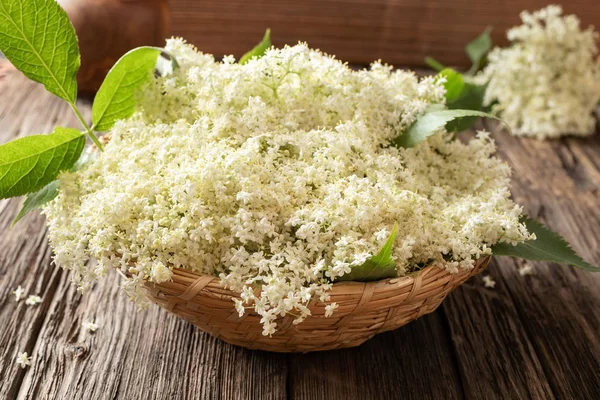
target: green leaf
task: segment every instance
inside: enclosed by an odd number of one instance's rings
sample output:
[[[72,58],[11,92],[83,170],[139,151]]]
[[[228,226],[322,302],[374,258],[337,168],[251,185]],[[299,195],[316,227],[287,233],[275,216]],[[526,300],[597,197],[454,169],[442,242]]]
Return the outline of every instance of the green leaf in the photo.
[[[130,51],[121,57],[109,72],[96,95],[92,108],[92,115],[93,129],[97,131],[108,131],[117,120],[127,118],[133,114],[135,107],[135,93],[146,83],[152,79],[158,58],[161,53],[162,49],[153,47],[140,47]]]
[[[43,207],[47,203],[55,198],[58,194],[58,187],[59,183],[58,180],[54,180],[39,191],[37,192],[27,194],[26,199],[16,218],[12,222],[11,227],[15,225],[20,219],[30,212]],[[82,152],[77,162],[71,167],[70,171],[73,172],[77,171],[99,156],[97,151],[82,151]]]
[[[464,83],[462,75],[456,71],[451,68],[446,68],[439,73],[438,76],[442,76],[446,78],[445,86],[446,92],[446,102],[451,103],[456,100],[462,95]]]
[[[439,110],[439,106],[429,109],[425,114],[421,115],[413,125],[403,134],[392,143],[398,147],[410,148],[414,146],[440,130],[449,122],[461,118],[473,116],[492,118],[502,121],[495,116],[487,113],[471,110]]]
[[[75,129],[57,127],[52,134],[27,136],[10,142],[0,146],[0,198],[6,198],[18,196],[37,191],[53,181],[61,171],[70,169],[79,158],[85,143],[85,136],[79,131]]]
[[[433,69],[437,71],[441,71],[445,69],[446,67],[442,64],[438,62],[438,61],[431,57],[426,57],[424,61],[425,61],[425,63]]]
[[[271,46],[272,46],[270,38],[270,29],[267,29],[261,42],[258,44],[251,50],[243,55],[239,60],[239,64],[244,64],[251,60],[254,57],[258,58],[262,57]]]
[[[526,226],[530,233],[535,233],[536,239],[517,244],[516,246],[506,243],[497,243],[492,249],[492,253],[496,256],[510,256],[530,260],[551,262],[568,265],[589,271],[600,272],[600,267],[595,266],[590,264],[581,258],[570,246],[566,240],[540,223],[527,217],[523,217],[521,220]]]
[[[50,183],[37,192],[27,194],[26,199],[21,209],[18,214],[12,222],[11,226],[13,226],[21,219],[27,214],[32,211],[42,208],[45,204],[54,199],[58,194],[58,181],[55,180]]]
[[[465,49],[466,52],[473,64],[471,68],[467,74],[472,75],[476,73],[479,69],[481,65],[482,61],[487,54],[491,48],[492,44],[490,33],[492,29],[491,27],[487,27],[482,34],[481,34],[467,45]]]
[[[336,281],[359,281],[363,282],[370,281],[374,281],[397,276],[397,267],[392,257],[392,250],[398,230],[398,226],[396,222],[389,237],[378,253],[370,258],[363,265],[352,267],[350,272],[336,279]]]
[[[71,103],[75,102],[77,91],[76,74],[80,65],[80,58],[76,35],[72,25],[63,9],[57,4],[56,0],[0,0],[0,49],[11,62],[18,69],[27,77],[44,85],[48,91]]]
[[[460,96],[447,104],[448,109],[454,109],[471,110],[487,112],[483,104],[486,87],[467,82],[464,83]],[[472,128],[478,118],[476,115],[472,117],[466,117],[448,122],[446,125],[446,130],[450,132],[458,132],[467,130]]]

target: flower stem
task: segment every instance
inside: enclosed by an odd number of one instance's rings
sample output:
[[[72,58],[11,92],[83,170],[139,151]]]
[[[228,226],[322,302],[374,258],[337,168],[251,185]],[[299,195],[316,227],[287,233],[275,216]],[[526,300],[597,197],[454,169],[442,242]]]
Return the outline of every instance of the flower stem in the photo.
[[[85,133],[94,143],[98,148],[100,151],[104,151],[103,145],[102,144],[93,132],[89,127],[82,115],[74,103],[69,103],[69,104],[80,122],[84,128],[85,129]]]

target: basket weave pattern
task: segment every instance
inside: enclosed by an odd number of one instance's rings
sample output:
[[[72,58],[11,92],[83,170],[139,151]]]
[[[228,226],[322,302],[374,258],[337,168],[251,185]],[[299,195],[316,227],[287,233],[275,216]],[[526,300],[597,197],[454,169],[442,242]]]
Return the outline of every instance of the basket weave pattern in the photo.
[[[372,282],[342,282],[334,284],[330,293],[331,301],[340,305],[331,317],[325,317],[325,304],[316,302],[310,304],[312,315],[298,325],[294,325],[292,315],[277,320],[277,332],[270,337],[262,335],[261,317],[251,309],[247,309],[246,314],[240,318],[232,300],[240,295],[221,286],[217,277],[200,275],[181,269],[175,269],[172,281],[159,284],[147,284],[149,299],[167,310],[192,323],[202,330],[229,343],[247,348],[278,352],[305,352],[327,350],[358,346],[378,333],[395,329],[435,310],[451,291],[470,277],[482,271],[489,264],[490,257],[479,259],[473,269],[452,274],[440,268],[429,266],[408,276]]]

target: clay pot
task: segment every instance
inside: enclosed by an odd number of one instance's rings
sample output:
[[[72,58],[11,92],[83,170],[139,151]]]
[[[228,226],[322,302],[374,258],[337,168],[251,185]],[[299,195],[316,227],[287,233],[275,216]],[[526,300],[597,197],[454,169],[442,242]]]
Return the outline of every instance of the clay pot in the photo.
[[[133,48],[146,45],[163,47],[170,28],[170,9],[167,0],[58,0],[59,4],[65,9],[74,26],[79,39],[79,45],[81,57],[81,66],[77,77],[80,93],[93,93],[98,89],[108,71],[121,56]]]

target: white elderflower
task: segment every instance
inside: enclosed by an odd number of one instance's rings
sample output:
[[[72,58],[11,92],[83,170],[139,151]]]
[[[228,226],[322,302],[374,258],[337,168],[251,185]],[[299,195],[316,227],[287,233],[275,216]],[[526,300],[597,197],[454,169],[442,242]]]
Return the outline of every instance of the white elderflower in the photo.
[[[150,273],[150,280],[154,282],[160,283],[165,282],[171,280],[172,276],[172,271],[161,262],[157,261],[152,265]]]
[[[242,300],[235,298],[233,298],[234,306],[240,318],[245,314],[245,310],[244,303]]]
[[[387,240],[390,234],[390,232],[386,229],[385,228],[378,231],[374,234],[377,241],[383,241]]]
[[[496,284],[496,283],[490,275],[485,275],[487,276],[483,276],[482,279],[486,288],[494,288]]]
[[[266,336],[270,336],[276,332],[276,325],[278,325],[274,322],[271,321],[267,322],[263,322],[263,330],[262,335]]]
[[[30,355],[29,357],[27,352],[19,352],[16,359],[16,364],[20,366],[23,369],[29,366],[31,366],[31,362],[32,358]]]
[[[489,64],[477,79],[488,82],[484,101],[488,105],[493,104],[493,109],[512,127],[514,134],[544,138],[554,138],[564,135],[589,135],[594,132],[595,126],[594,110],[600,98],[600,64],[598,60],[596,42],[598,34],[590,27],[582,31],[579,20],[575,15],[562,16],[562,7],[553,5],[532,13],[525,11],[520,14],[523,24],[509,30],[507,36],[512,43],[510,47],[493,49],[489,55]]]
[[[30,306],[34,306],[42,302],[42,298],[39,296],[35,295],[31,295],[26,299],[25,303]]]
[[[484,131],[468,143],[456,141],[442,130],[410,150],[389,145],[432,104],[444,104],[444,89],[441,82],[374,62],[370,69],[358,71],[304,44],[268,50],[264,57],[240,65],[229,59],[222,63],[179,40],[169,40],[166,49],[176,57],[180,66],[170,75],[156,78],[140,94],[139,110],[130,118],[115,124],[105,150],[77,171],[60,174],[60,194],[45,207],[56,264],[70,270],[75,284],[84,289],[111,268],[128,274],[122,288],[133,301],[144,302],[144,283],[168,281],[174,268],[220,277],[222,285],[241,294],[231,305],[241,316],[249,310],[259,313],[265,336],[276,332],[278,319],[289,314],[299,324],[311,314],[308,304],[315,300],[327,302],[333,281],[378,252],[397,222],[398,230],[392,256],[402,277],[430,261],[452,272],[469,268],[497,242],[518,243],[530,238],[524,225],[519,222],[522,210],[511,201],[508,187],[510,168],[496,157],[494,143]]]
[[[329,317],[333,315],[334,311],[338,309],[339,307],[339,305],[337,303],[333,302],[325,306],[325,317]]]
[[[12,292],[15,297],[15,301],[18,302],[25,297],[25,289],[23,288],[20,285]]]
[[[519,272],[521,276],[533,275],[534,273],[534,269],[532,265],[528,263],[525,263],[523,266],[518,269]]]
[[[96,332],[99,327],[99,326],[95,321],[94,319],[90,320],[87,320],[82,323],[82,327],[87,331],[92,333]]]

